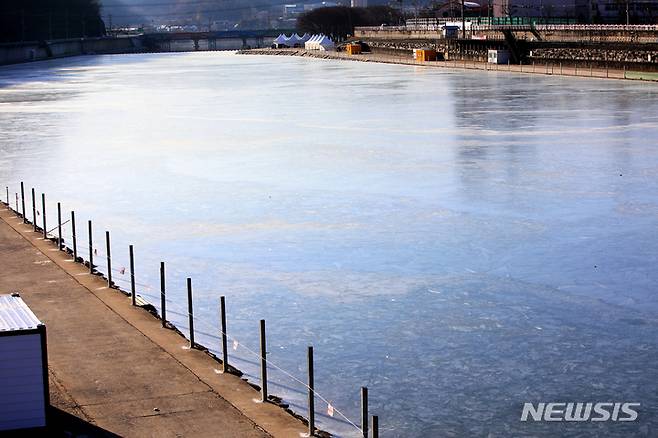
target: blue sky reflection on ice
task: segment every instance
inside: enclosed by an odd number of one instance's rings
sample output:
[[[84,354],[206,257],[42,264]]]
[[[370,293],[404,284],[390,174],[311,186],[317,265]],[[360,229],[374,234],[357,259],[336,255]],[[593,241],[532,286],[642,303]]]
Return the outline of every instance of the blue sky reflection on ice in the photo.
[[[20,179],[48,193],[49,202],[63,201],[65,210],[75,209],[81,223],[92,217],[101,243],[103,230],[112,229],[116,266],[127,264],[127,244],[135,243],[139,282],[156,286],[159,260],[167,261],[172,299],[183,305],[184,277],[194,277],[197,316],[208,322],[198,327],[206,332],[217,325],[217,296],[227,295],[230,332],[244,344],[256,350],[258,318],[267,319],[271,359],[304,380],[306,345],[315,345],[318,390],[356,422],[358,418],[358,387],[370,387],[372,410],[380,415],[385,436],[656,435],[657,317],[656,281],[658,206],[658,86],[652,84],[449,70],[301,59],[202,53],[88,57],[2,68],[0,72],[0,179],[15,191]],[[641,401],[641,421],[633,424],[527,425],[518,421],[523,401]],[[273,390],[303,410],[305,396],[300,385],[273,371]],[[252,377],[258,375],[253,359],[239,348],[235,363]],[[321,416],[320,425],[347,437],[354,435],[349,426]],[[216,348],[216,339],[202,335],[201,342]],[[185,318],[172,314],[176,322],[186,328]],[[318,402],[318,415],[327,408]]]

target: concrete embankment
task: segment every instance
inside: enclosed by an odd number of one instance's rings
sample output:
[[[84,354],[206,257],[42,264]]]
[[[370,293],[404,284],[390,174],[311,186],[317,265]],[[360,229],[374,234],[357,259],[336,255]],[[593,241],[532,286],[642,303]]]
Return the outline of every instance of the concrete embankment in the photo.
[[[353,61],[411,65],[433,68],[463,69],[549,75],[573,76],[586,78],[639,80],[652,81],[658,81],[658,74],[647,72],[636,72],[624,70],[596,67],[586,68],[558,63],[535,63],[531,65],[507,65],[491,64],[484,62],[465,60],[456,60],[425,62],[414,60],[411,53],[401,52],[396,54],[386,53],[364,53],[356,55],[349,55],[344,52],[311,51],[302,49],[251,49],[238,51],[239,54],[309,57],[323,59],[335,59]]]
[[[56,40],[8,43],[0,44],[0,65],[14,64],[56,58],[89,54],[104,54],[129,53],[141,51],[141,40],[136,37],[115,38],[108,37],[106,38],[83,38]]]
[[[51,383],[51,416],[53,427],[48,436],[129,436],[186,437],[199,436],[232,437],[297,437],[305,431],[302,422],[274,404],[257,402],[259,394],[253,387],[235,375],[217,373],[222,365],[201,350],[186,348],[190,344],[175,331],[163,328],[159,320],[142,308],[131,305],[130,298],[111,287],[99,275],[92,275],[81,263],[75,263],[71,255],[37,233],[4,205],[0,203],[0,293],[19,292],[38,317],[46,323],[48,336],[49,376]]]

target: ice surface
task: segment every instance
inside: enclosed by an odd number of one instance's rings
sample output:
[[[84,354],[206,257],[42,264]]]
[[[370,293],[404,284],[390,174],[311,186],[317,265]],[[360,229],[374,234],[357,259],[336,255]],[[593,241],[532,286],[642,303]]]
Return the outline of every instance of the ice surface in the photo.
[[[173,320],[184,328],[184,280],[193,276],[200,341],[216,350],[218,296],[227,295],[229,332],[240,340],[234,363],[255,378],[258,363],[243,346],[257,351],[258,319],[267,319],[270,359],[304,381],[306,345],[315,345],[317,391],[358,425],[359,386],[370,388],[371,412],[380,415],[383,437],[656,435],[657,431],[658,243],[658,88],[655,84],[436,69],[303,59],[201,53],[85,57],[0,68],[0,185],[10,185],[12,199],[20,181],[47,193],[51,211],[56,201],[76,211],[79,227],[92,217],[101,249],[104,229],[111,229],[116,267],[127,265],[127,244],[134,243],[142,294],[158,297],[158,262],[166,260]],[[640,419],[637,423],[527,424],[519,422],[522,403],[545,401],[641,401]],[[273,369],[271,389],[305,414],[305,388]],[[353,426],[326,416],[326,405],[318,400],[319,425],[343,436],[356,436]]]

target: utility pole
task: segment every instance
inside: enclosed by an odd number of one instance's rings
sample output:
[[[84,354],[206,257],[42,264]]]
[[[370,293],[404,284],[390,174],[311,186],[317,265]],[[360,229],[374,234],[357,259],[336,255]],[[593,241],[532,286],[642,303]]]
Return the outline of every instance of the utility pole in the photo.
[[[462,36],[464,40],[466,38],[465,21],[465,0],[462,0],[461,3],[461,7],[462,27]]]
[[[629,9],[629,4],[630,0],[626,0],[626,25],[628,26],[630,24]]]

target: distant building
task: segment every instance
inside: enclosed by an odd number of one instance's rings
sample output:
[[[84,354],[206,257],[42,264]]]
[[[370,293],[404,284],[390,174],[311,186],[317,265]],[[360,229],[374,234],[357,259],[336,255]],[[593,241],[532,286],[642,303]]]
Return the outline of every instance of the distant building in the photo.
[[[291,18],[296,16],[304,12],[304,5],[302,4],[288,4],[284,5],[283,13],[283,17],[286,18]]]
[[[577,16],[579,21],[587,23],[609,23],[624,24],[628,21],[631,24],[654,24],[658,23],[658,0],[577,0]]]
[[[492,0],[493,14],[496,17],[530,17],[553,18],[576,18],[577,4],[579,0]]]
[[[351,0],[351,7],[367,7],[367,0]]]
[[[491,0],[494,17],[527,17],[550,18],[574,18],[583,23],[626,23],[627,15],[629,23],[658,23],[658,0]]]

